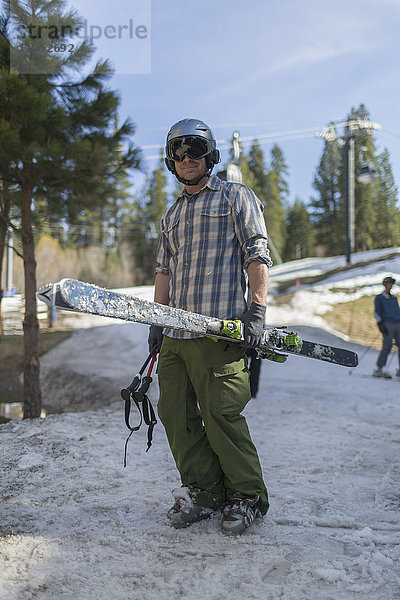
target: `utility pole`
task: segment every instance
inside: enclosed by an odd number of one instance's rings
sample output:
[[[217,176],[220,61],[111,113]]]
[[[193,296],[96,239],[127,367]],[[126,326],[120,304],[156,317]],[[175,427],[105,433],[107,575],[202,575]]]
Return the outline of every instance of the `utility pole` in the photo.
[[[6,256],[7,260],[6,265],[6,291],[10,294],[12,293],[13,281],[13,242],[12,231],[10,226],[7,231],[7,252]]]
[[[355,247],[355,185],[354,162],[355,135],[348,135],[345,142],[346,162],[346,191],[345,198],[346,220],[346,263],[351,264],[351,254],[354,253]]]
[[[355,119],[339,125],[344,125],[345,130],[342,136],[338,136],[336,132],[335,124],[332,123],[322,131],[315,133],[316,137],[324,139],[328,142],[336,140],[345,147],[346,165],[346,183],[345,198],[346,220],[346,246],[345,251],[347,264],[351,264],[351,255],[355,249],[355,140],[358,135],[367,132],[370,136],[373,130],[380,130],[382,125],[370,121],[359,119]]]

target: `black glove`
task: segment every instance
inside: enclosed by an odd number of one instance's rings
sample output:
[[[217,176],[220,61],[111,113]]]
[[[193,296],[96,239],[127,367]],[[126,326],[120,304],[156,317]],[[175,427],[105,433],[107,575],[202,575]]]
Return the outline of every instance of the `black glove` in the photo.
[[[383,321],[379,321],[377,324],[377,325],[379,329],[382,334],[387,334],[388,332],[388,330],[384,322]]]
[[[252,301],[250,308],[239,317],[244,325],[244,345],[248,348],[254,348],[259,346],[263,335],[266,307]]]
[[[163,332],[163,327],[155,325],[151,325],[149,330],[148,341],[149,352],[155,349],[160,351],[163,338],[162,330]]]

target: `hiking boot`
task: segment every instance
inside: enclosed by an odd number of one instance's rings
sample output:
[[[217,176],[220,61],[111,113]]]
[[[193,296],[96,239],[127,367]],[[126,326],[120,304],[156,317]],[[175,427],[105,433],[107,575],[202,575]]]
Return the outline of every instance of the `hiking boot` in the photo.
[[[209,518],[214,511],[210,508],[198,505],[191,499],[189,492],[189,488],[183,487],[173,491],[173,494],[175,498],[175,504],[167,511],[167,516],[174,528],[185,528],[196,522]]]
[[[240,534],[253,523],[254,519],[262,517],[260,510],[254,506],[260,498],[257,494],[254,498],[245,498],[233,497],[230,501],[224,508],[222,516],[221,527],[223,532],[229,534]]]
[[[390,374],[388,372],[384,371],[383,371],[381,367],[378,367],[374,370],[373,375],[374,377],[378,377],[387,379],[391,379],[392,378]]]

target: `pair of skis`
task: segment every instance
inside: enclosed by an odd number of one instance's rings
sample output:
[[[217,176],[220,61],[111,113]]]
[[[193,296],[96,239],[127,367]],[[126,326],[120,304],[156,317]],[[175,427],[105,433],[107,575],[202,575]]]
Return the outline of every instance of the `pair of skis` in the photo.
[[[63,279],[59,282],[41,287],[37,293],[38,298],[49,306],[62,309],[114,318],[150,325],[154,325],[240,343],[244,340],[241,321],[229,320],[222,320],[163,305],[125,294],[113,291],[73,279]],[[304,340],[295,332],[288,332],[284,328],[268,327],[264,331],[260,346],[256,349],[261,357],[268,358],[277,362],[283,362],[287,357],[282,357],[282,353],[303,356],[348,367],[355,367],[358,363],[358,357],[356,353],[346,349]]]

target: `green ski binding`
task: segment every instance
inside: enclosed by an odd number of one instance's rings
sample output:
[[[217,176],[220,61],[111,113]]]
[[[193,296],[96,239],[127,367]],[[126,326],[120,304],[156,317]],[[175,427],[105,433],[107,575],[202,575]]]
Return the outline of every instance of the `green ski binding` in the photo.
[[[285,336],[284,340],[284,344],[288,346],[294,346],[297,348],[301,348],[303,344],[303,343],[298,333],[290,333]]]
[[[222,320],[223,325],[221,329],[221,334],[234,339],[242,339],[242,324],[240,320]]]

